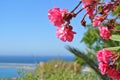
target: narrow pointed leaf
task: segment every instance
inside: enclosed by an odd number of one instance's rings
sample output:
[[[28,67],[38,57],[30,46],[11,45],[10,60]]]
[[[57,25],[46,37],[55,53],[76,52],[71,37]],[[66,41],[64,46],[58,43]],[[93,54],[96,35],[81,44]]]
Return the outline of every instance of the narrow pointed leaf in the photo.
[[[120,35],[113,35],[109,38],[112,40],[116,41],[120,41]]]
[[[116,46],[118,47],[109,47],[104,49],[112,50],[116,50],[116,51],[120,49],[120,46]]]
[[[120,10],[120,3],[114,11],[112,15],[114,16],[117,15]]]

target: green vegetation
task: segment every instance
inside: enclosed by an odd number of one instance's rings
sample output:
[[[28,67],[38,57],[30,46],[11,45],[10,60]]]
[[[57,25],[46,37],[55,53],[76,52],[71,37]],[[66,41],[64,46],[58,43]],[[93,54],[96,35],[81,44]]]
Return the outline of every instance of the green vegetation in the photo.
[[[108,47],[106,48],[110,47],[108,48],[113,50],[117,49],[119,52],[120,47],[119,46],[120,44],[119,39],[120,41],[119,36],[115,35],[114,35],[110,38],[111,39],[106,41],[102,39],[99,35],[99,30],[97,28],[93,28],[93,26],[91,25],[87,25],[87,30],[84,35],[81,41],[82,43],[86,44],[86,52],[82,52],[81,50],[71,47],[67,47],[68,50],[75,55],[76,55],[76,62],[82,66],[83,65],[88,65],[91,69],[95,71],[98,76],[103,80],[113,80],[107,77],[109,76],[104,75],[106,76],[101,75],[101,74],[98,68],[98,62],[97,64],[96,54],[98,50],[102,49]],[[117,24],[116,26],[119,27],[120,25]],[[119,66],[120,64],[118,64],[118,68]]]
[[[61,60],[51,60],[53,61],[45,62],[47,63],[41,62],[35,70],[34,72],[29,72],[25,73],[21,70],[19,73],[18,71],[19,75],[19,76],[16,80],[100,80],[98,76],[91,70],[91,72],[83,73],[81,73],[82,68],[75,62],[65,62]],[[6,79],[9,80],[14,80],[16,79]],[[7,80],[5,79],[0,79],[1,80]],[[22,77],[20,76],[25,75]]]
[[[86,79],[93,80],[99,80],[97,75],[93,72],[92,71],[84,74],[82,73],[81,72],[81,67],[77,64],[75,63],[77,62],[65,62],[61,60],[54,60],[46,63],[42,62],[41,62],[37,68],[36,67],[35,74],[37,75],[34,75],[34,74],[28,77],[28,75],[25,76],[23,80],[88,80]]]

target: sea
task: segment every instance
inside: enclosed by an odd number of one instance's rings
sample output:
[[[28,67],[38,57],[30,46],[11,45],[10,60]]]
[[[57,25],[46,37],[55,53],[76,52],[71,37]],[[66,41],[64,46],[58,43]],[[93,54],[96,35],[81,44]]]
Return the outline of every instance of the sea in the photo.
[[[74,61],[74,56],[5,56],[7,55],[3,56],[4,55],[0,56],[0,78],[9,78],[20,77],[20,73],[19,75],[20,72],[25,72],[23,73],[30,71],[34,71],[34,70],[38,65],[40,62],[47,62],[51,60],[55,60],[58,59],[63,60],[69,62],[70,61]]]

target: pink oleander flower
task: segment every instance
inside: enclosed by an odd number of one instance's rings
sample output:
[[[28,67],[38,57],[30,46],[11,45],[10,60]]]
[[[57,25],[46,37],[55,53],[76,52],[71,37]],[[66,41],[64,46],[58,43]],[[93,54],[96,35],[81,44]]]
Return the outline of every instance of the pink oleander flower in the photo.
[[[99,27],[100,35],[103,39],[107,40],[111,37],[111,33],[108,28],[109,27],[101,26]]]
[[[106,64],[102,62],[99,63],[99,68],[102,75],[105,75],[107,72],[109,68],[109,64]]]
[[[98,2],[98,0],[82,0],[83,3],[89,3],[94,2],[92,1]]]
[[[106,14],[111,10],[108,8],[106,8],[111,6],[111,3],[110,2],[106,2],[104,6],[105,7],[104,11]]]
[[[86,12],[87,12],[89,17],[95,16],[94,15],[94,10],[96,9],[92,8],[86,8]]]
[[[99,62],[103,62],[103,51],[101,49],[99,52],[98,50],[96,57],[97,55],[97,59]]]
[[[94,0],[82,0],[82,2],[87,3],[89,3]]]
[[[89,17],[93,17],[94,15],[95,6],[98,2],[98,0],[82,0],[83,4],[83,9],[84,7]]]
[[[75,34],[77,33],[72,31],[72,27],[70,26],[65,26],[63,27],[59,27],[56,32],[57,37],[61,40],[65,42],[67,41],[71,42],[73,40],[74,36],[74,34]]]
[[[101,62],[108,64],[110,63],[110,58],[111,60],[112,54],[113,54],[111,50],[108,50],[105,49],[98,51],[97,55],[97,59],[100,63]]]
[[[93,20],[93,26],[95,27],[100,25],[104,19],[100,16],[96,16]]]
[[[48,17],[52,24],[53,23],[55,26],[60,27],[63,23],[64,25],[64,21],[65,22],[63,18],[64,16],[68,11],[67,9],[62,9],[62,10],[59,8],[52,8],[54,9],[50,9],[48,12]]]
[[[95,5],[100,1],[96,0],[82,0],[83,4],[83,8],[88,7],[92,7],[90,6],[95,7]]]
[[[116,68],[113,68],[109,69],[107,73],[110,78],[114,78],[116,80],[120,80],[120,70],[114,69]]]
[[[89,7],[90,3],[89,2],[85,2],[83,6],[84,9],[85,7],[86,12],[90,18],[91,17],[95,15],[93,13],[94,11],[95,10],[94,7]]]

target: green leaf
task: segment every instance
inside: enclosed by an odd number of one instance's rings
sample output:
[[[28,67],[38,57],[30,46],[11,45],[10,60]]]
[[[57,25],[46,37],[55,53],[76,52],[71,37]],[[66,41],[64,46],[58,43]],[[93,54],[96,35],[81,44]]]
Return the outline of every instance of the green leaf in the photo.
[[[120,10],[120,3],[115,10],[114,9],[113,16],[117,15]]]
[[[120,49],[118,49],[117,52],[120,52]]]
[[[117,63],[117,68],[119,71],[120,67],[120,59]]]
[[[119,41],[120,43],[120,35],[113,35],[109,38],[114,41]]]
[[[118,47],[109,47],[104,49],[112,50],[116,50],[116,51],[120,49],[120,46],[116,46]]]
[[[86,54],[75,48],[68,46],[66,46],[66,49],[75,55],[80,58],[88,65],[89,65],[89,67],[93,69],[101,78],[103,80],[110,80],[105,74],[104,76],[99,72],[98,65],[98,64],[90,58],[87,56],[86,55]],[[82,80],[81,78],[80,80]],[[84,80],[86,80],[85,78]],[[91,78],[91,80],[92,80],[92,79]]]

